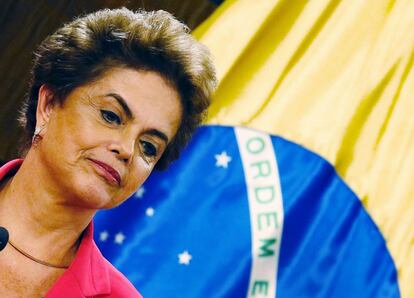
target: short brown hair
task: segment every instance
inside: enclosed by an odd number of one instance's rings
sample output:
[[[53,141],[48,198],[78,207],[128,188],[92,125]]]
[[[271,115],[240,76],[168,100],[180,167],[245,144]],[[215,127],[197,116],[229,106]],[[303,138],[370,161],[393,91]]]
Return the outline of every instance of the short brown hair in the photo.
[[[32,69],[28,95],[22,109],[20,121],[25,130],[25,148],[28,149],[36,124],[36,112],[39,89],[45,83],[53,90],[57,102],[63,102],[68,94],[75,88],[97,79],[113,67],[130,67],[140,70],[148,70],[157,72],[169,81],[177,90],[180,95],[183,111],[181,123],[176,135],[167,147],[157,164],[155,169],[164,169],[179,156],[180,151],[187,143],[197,127],[202,121],[216,86],[216,75],[208,49],[191,36],[187,27],[165,11],[140,11],[134,12],[125,8],[111,10],[104,9],[76,19],[62,27],[46,38],[34,52],[35,57]]]

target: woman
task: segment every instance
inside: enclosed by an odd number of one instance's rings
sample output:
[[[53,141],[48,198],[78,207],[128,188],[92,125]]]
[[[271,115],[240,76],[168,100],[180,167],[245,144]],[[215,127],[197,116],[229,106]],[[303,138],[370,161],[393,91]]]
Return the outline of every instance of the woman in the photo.
[[[94,243],[92,219],[97,210],[115,207],[127,199],[145,180],[153,169],[165,169],[171,161],[178,157],[180,149],[184,146],[203,117],[216,83],[215,75],[208,51],[188,34],[188,29],[166,12],[133,12],[125,9],[103,10],[75,20],[45,39],[36,51],[29,93],[21,118],[27,137],[23,160],[13,160],[0,168],[0,225],[9,230],[9,243],[0,254],[0,297],[85,297],[89,296],[110,297],[141,297],[134,287],[111,265],[102,256]]]

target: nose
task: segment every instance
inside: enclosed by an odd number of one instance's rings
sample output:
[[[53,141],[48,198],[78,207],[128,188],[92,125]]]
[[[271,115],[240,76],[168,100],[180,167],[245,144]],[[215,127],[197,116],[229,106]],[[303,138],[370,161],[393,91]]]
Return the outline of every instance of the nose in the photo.
[[[117,140],[112,141],[109,147],[109,149],[116,157],[117,158],[127,164],[132,160],[134,154],[135,142],[135,138],[124,136],[122,136]]]

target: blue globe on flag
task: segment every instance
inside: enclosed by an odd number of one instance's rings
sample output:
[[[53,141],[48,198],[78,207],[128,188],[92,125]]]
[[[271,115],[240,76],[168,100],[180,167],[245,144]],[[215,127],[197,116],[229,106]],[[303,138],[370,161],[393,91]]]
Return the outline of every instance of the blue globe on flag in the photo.
[[[279,137],[242,127],[202,126],[180,158],[165,172],[154,173],[130,199],[118,208],[99,212],[95,218],[95,238],[104,256],[128,277],[145,297],[286,297],[400,297],[395,266],[381,233],[366,211],[360,200],[338,175],[333,167],[323,158],[299,145]]]

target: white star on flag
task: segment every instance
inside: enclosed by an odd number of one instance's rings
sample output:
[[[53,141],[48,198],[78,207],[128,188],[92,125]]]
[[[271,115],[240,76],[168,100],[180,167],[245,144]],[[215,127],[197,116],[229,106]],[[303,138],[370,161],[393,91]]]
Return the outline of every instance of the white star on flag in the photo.
[[[143,198],[144,194],[146,190],[145,190],[144,186],[142,186],[136,191],[135,196],[136,197],[140,199]]]
[[[153,216],[155,212],[154,208],[150,207],[146,209],[146,214],[148,217],[152,217]]]
[[[120,232],[115,235],[115,239],[114,241],[115,243],[120,245],[124,243],[122,242],[124,241],[126,237],[125,236],[122,232]]]
[[[226,151],[222,151],[220,154],[216,154],[215,156],[216,162],[216,166],[219,167],[228,168],[228,165],[229,163],[232,159],[227,153]]]
[[[102,231],[99,236],[100,241],[104,242],[108,239],[109,235],[109,233],[105,230],[106,231]]]
[[[183,252],[178,255],[179,263],[179,264],[188,265],[189,265],[192,258],[192,255],[187,251],[185,251]]]

